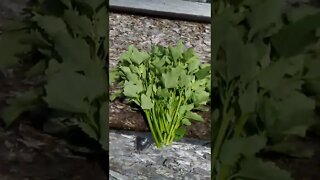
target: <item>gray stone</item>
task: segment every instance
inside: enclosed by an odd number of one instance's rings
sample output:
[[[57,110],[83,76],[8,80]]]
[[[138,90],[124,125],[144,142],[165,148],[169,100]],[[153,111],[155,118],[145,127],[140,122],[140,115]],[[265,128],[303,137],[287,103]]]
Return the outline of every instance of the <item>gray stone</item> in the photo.
[[[110,170],[123,173],[121,174],[128,177],[135,177],[135,179],[182,179],[210,179],[210,158],[207,159],[203,157],[205,153],[210,156],[211,151],[209,146],[204,146],[202,145],[208,142],[195,139],[184,138],[181,142],[174,142],[171,146],[160,149],[157,149],[153,143],[148,149],[137,151],[135,147],[135,141],[137,136],[152,138],[150,133],[115,131],[111,130],[109,134],[110,144],[110,159],[109,157],[110,165]]]

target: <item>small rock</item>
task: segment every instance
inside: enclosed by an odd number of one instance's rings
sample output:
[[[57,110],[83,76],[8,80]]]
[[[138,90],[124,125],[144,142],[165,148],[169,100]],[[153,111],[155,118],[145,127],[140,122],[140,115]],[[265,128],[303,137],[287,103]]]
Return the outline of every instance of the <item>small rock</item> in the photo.
[[[110,170],[109,173],[109,174],[111,178],[115,178],[117,180],[128,180],[130,179],[126,176],[119,173],[115,171]]]
[[[212,156],[208,153],[204,153],[203,156],[203,158],[208,159],[212,158],[210,157]]]

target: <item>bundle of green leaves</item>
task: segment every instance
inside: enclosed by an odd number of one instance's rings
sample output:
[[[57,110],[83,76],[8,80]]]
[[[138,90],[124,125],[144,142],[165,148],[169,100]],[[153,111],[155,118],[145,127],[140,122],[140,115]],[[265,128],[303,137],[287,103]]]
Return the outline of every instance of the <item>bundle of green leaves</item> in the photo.
[[[191,125],[190,120],[203,121],[202,117],[193,110],[199,110],[208,103],[210,94],[210,72],[211,74],[210,64],[202,64],[197,55],[192,48],[185,49],[181,40],[176,47],[165,47],[158,45],[153,46],[151,52],[145,52],[137,50],[134,46],[130,45],[127,52],[121,55],[120,60],[116,68],[111,71],[111,83],[115,80],[121,88],[113,94],[112,100],[116,97],[122,95],[132,102],[141,107],[144,113],[157,147],[170,145],[175,139],[178,140],[182,138],[186,131],[184,125]]]
[[[7,102],[8,105],[2,110],[0,116],[4,123],[8,127],[24,112],[30,111],[36,108],[40,111],[50,110],[50,114],[47,114],[47,122],[44,118],[44,123],[48,132],[57,134],[79,128],[89,137],[96,140],[92,142],[101,142],[96,146],[101,146],[104,150],[108,150],[107,99],[107,74],[106,70],[107,48],[107,16],[106,7],[107,1],[103,0],[36,0],[30,7],[26,8],[22,14],[22,20],[14,20],[5,25],[0,41],[0,52],[1,54],[0,65],[1,70],[11,67],[19,63],[26,67],[30,67],[26,73],[27,78],[41,77],[45,80],[36,87],[31,88],[25,93]],[[34,57],[30,63],[25,57],[31,53]],[[80,146],[85,146],[89,143],[85,143]]]
[[[313,150],[305,146],[301,146],[300,139],[305,136],[307,131],[317,120],[315,113],[316,102],[313,96],[319,96],[320,72],[316,70],[320,66],[319,55],[320,38],[319,34],[320,24],[320,9],[309,5],[293,6],[287,4],[285,0],[264,0],[260,1],[244,0],[235,1],[221,0],[214,2],[213,57],[215,83],[213,88],[213,97],[216,101],[213,105],[214,113],[213,126],[212,170],[214,179],[220,180],[237,178],[262,180],[266,179],[281,180],[288,180],[293,179],[289,173],[279,168],[272,162],[265,162],[255,156],[260,152],[275,152],[294,157],[306,158],[313,156]]]

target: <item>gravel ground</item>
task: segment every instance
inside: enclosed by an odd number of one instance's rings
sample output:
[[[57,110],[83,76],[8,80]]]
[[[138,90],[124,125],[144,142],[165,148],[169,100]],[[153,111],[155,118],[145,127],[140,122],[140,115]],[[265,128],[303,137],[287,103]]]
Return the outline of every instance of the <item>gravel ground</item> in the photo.
[[[171,179],[178,180],[182,179],[187,180],[210,180],[210,156],[211,150],[207,141],[201,141],[194,139],[185,138],[180,142],[174,142],[171,147],[168,147],[161,150],[157,149],[154,144],[141,151],[136,151],[136,137],[146,137],[151,140],[151,134],[149,133],[126,132],[116,131],[110,131],[109,135],[110,141],[109,159],[110,167],[109,176],[110,174],[110,179],[117,180],[133,180],[137,179],[141,180],[148,179]]]
[[[111,67],[115,66],[118,58],[121,53],[125,52],[130,44],[134,45],[139,49],[148,50],[152,44],[159,44],[167,46],[169,44],[176,44],[180,37],[187,47],[194,47],[195,51],[200,55],[201,59],[205,62],[210,62],[210,55],[211,49],[210,45],[211,41],[211,25],[209,24],[181,21],[176,21],[165,19],[145,17],[143,16],[129,15],[110,13],[109,16],[109,47],[109,63]]]

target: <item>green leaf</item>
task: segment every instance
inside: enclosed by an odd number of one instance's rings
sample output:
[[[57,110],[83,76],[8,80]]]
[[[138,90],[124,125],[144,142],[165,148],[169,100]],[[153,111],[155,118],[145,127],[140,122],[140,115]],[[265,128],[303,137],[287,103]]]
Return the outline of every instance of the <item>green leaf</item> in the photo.
[[[91,87],[87,85],[88,80],[85,76],[75,73],[68,71],[62,71],[52,75],[48,77],[48,83],[45,87],[46,91],[46,97],[43,98],[48,104],[49,107],[55,109],[67,111],[77,113],[87,113],[89,108],[89,104],[85,100],[89,93]]]
[[[83,15],[79,15],[79,14],[76,10],[72,10],[68,9],[69,10],[65,10],[64,15],[64,19],[67,24],[72,30],[72,32],[77,34],[83,37],[90,36],[88,37],[92,37],[93,31],[93,27],[91,23],[90,19]]]
[[[162,80],[164,84],[165,88],[176,88],[178,85],[179,79],[179,75],[175,73],[177,72],[173,70],[175,69],[171,70],[170,72],[162,74]]]
[[[282,170],[278,167],[272,162],[265,162],[259,159],[253,157],[249,158],[248,158],[241,162],[240,167],[241,170],[237,173],[237,176],[240,177],[249,179],[262,180],[292,180],[291,176],[290,175],[287,171]]]
[[[205,120],[198,114],[193,112],[188,111],[185,117],[185,118],[190,119],[197,121],[200,121],[201,122]]]
[[[304,144],[297,142],[280,142],[280,143],[272,145],[266,148],[266,151],[270,151],[279,153],[287,155],[298,158],[311,158],[314,154],[314,150],[310,147],[304,145]]]
[[[203,90],[196,90],[192,95],[192,99],[193,101],[196,106],[201,105],[205,105],[209,98],[210,94],[207,92]]]
[[[251,27],[248,37],[250,40],[257,33],[268,28],[273,25],[281,23],[281,19],[282,11],[285,5],[285,1],[283,0],[267,0],[253,6],[252,7],[252,12],[247,15],[248,20]]]
[[[255,81],[250,84],[249,84],[248,88],[242,91],[239,96],[239,103],[241,110],[241,112],[242,114],[255,112],[258,98],[258,89],[257,84]]]
[[[198,57],[196,56],[194,56],[187,61],[188,65],[188,68],[189,72],[193,73],[197,71],[199,68],[200,62]]]
[[[108,18],[104,18],[107,17],[108,17],[107,10],[104,8],[102,8],[97,12],[95,20],[96,35],[98,39],[103,38],[107,38],[108,34],[108,31],[106,30],[108,27],[109,21],[108,23]],[[107,5],[108,4],[105,4],[105,8]],[[106,0],[105,2],[107,2]]]
[[[316,38],[315,37],[315,32],[316,28],[320,26],[320,13],[318,13],[313,15],[307,16],[304,18],[292,24],[290,24],[283,28],[279,33],[274,36],[271,40],[275,48],[280,55],[283,56],[287,57],[295,55],[302,52],[307,46],[315,42]]]
[[[100,60],[96,61],[88,61],[90,62],[85,70],[85,74],[88,80],[88,85],[90,88],[88,95],[89,100],[92,101],[97,98],[100,97],[101,97],[106,94],[107,86],[107,73],[105,69],[104,68],[104,62]]]
[[[177,47],[169,47],[172,57],[174,61],[178,61],[176,60],[182,56],[184,46],[183,45],[181,40],[179,40]]]
[[[265,124],[268,136],[275,140],[280,137],[288,135],[288,134],[293,135],[301,135],[305,134],[304,130],[308,129],[303,127],[311,126],[314,122],[314,116],[315,102],[301,93],[296,91],[293,91],[284,99],[280,101],[268,100],[263,101],[264,105],[260,107],[260,115],[261,119]]]
[[[88,7],[90,7],[94,12],[96,9],[97,8],[104,3],[105,3],[105,0],[89,0],[91,1],[85,0],[76,0],[76,2],[81,3],[87,6]]]
[[[149,97],[144,94],[142,94],[141,97],[141,108],[144,109],[149,109],[153,108],[153,103],[151,99],[149,98],[151,97]]]
[[[285,73],[284,69],[288,66],[286,62],[282,60],[283,61],[278,61],[273,63],[266,68],[262,70],[262,71],[258,76],[259,85],[264,88],[269,90],[274,88],[279,85],[280,82]]]
[[[264,148],[267,142],[267,139],[263,136],[257,135],[253,135],[255,136],[243,137],[239,137],[226,140],[222,146],[221,150],[220,159],[223,164],[229,165],[233,165],[238,161],[241,156],[244,156],[249,157],[254,155]]]
[[[132,82],[130,82],[126,81],[124,85],[124,90],[123,94],[126,96],[130,97],[134,97],[137,98],[139,93],[143,91],[143,89],[142,85],[137,85]]]
[[[190,111],[194,108],[194,104],[187,104],[189,105],[184,105],[180,106],[179,113],[183,115],[186,114],[184,113]]]
[[[113,101],[117,98],[122,95],[123,91],[122,93],[122,90],[118,90],[113,93],[112,94],[110,97],[110,101]]]
[[[183,118],[181,122],[182,122],[183,126],[184,125],[190,126],[191,124],[191,123],[188,119],[184,118]]]
[[[90,137],[96,140],[98,140],[98,136],[96,130],[86,122],[78,122],[78,125],[82,130],[84,132]]]
[[[175,132],[175,140],[178,141],[182,139],[186,132],[186,129],[182,127],[178,128]]]
[[[37,23],[48,35],[53,36],[54,36],[59,33],[68,33],[66,25],[63,20],[57,17],[52,16],[48,16],[44,15],[45,16],[37,15],[34,18],[34,19]]]
[[[43,59],[38,62],[30,69],[28,71],[26,74],[27,77],[30,77],[41,74],[46,71],[44,70],[47,68],[46,65],[46,61]]]
[[[9,101],[9,105],[2,110],[1,113],[1,118],[2,118],[4,122],[6,127],[8,127],[24,112],[25,112],[34,106],[36,101],[38,100],[39,94],[37,94],[37,92],[33,90],[30,90],[26,92],[17,97],[16,98]]]
[[[56,36],[55,36],[54,40],[55,44],[55,48],[58,53],[66,64],[67,65],[74,68],[78,70],[82,70],[86,69],[89,64],[91,58],[90,53],[90,48],[89,46],[84,39],[80,39],[80,38],[73,39],[70,35],[66,34],[60,34]]]
[[[319,12],[320,10],[319,8],[314,7],[310,5],[304,4],[302,4],[298,6],[300,7],[296,7],[290,6],[287,13],[286,14],[289,21],[293,23],[298,21],[306,17],[306,16],[313,15]]]
[[[27,35],[25,31],[17,31],[19,32],[5,33],[0,36],[0,52],[1,56],[0,61],[0,69],[4,69],[11,66],[16,64],[17,62],[18,64],[19,58],[16,56],[19,54],[29,52],[27,51],[31,50],[31,46],[23,44],[20,43],[20,40]]]
[[[197,79],[200,80],[205,78],[210,75],[211,68],[210,64],[209,66],[207,66],[203,68],[202,68],[195,74]]]
[[[134,48],[132,53],[130,57],[130,59],[131,59],[133,63],[135,63],[139,65],[150,57],[148,53],[144,52],[140,52],[135,48]]]
[[[109,70],[109,85],[113,84],[116,80],[120,77],[118,72],[117,69],[113,69]]]

